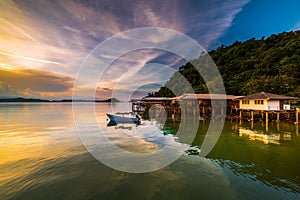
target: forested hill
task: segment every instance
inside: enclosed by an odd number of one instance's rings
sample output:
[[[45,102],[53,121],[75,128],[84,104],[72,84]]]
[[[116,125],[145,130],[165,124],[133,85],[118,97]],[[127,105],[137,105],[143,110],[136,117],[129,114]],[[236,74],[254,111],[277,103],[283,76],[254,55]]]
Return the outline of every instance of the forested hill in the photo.
[[[300,31],[295,31],[293,32],[286,32],[276,35],[274,34],[267,38],[255,39],[253,38],[244,42],[236,42],[229,46],[222,46],[215,50],[209,52],[209,54],[217,66],[222,76],[227,94],[240,95],[247,95],[263,91],[273,93],[300,97]],[[178,76],[183,75],[189,82],[196,93],[208,93],[206,85],[197,71],[191,63],[197,63],[197,60],[180,67],[178,72],[175,73],[167,83],[166,86],[171,85],[175,87],[178,83]],[[152,96],[175,96],[166,87],[162,87],[159,91],[148,95]],[[188,92],[182,89],[181,93]]]

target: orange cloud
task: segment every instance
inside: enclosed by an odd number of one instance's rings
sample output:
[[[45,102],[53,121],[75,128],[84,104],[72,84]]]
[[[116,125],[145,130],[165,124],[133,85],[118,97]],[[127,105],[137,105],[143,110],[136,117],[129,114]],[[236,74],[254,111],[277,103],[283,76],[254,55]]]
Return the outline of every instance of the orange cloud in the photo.
[[[56,74],[39,70],[25,69],[27,70],[12,70],[0,69],[0,80],[2,83],[1,85],[0,96],[4,96],[6,93],[10,96],[14,95],[22,94],[25,96],[37,97],[40,96],[55,96],[55,94],[60,95],[67,95],[71,96],[72,89],[73,85],[73,79],[69,77]]]

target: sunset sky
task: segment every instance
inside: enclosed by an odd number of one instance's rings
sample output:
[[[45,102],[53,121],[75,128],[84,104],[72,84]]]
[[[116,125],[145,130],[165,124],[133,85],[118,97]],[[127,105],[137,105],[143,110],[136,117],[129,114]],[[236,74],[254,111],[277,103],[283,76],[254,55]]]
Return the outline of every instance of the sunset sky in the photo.
[[[300,29],[300,1],[296,0],[217,0],[145,1],[113,0],[55,0],[51,1],[39,0],[1,0],[0,5],[0,97],[25,97],[49,99],[72,98],[73,85],[78,69],[86,56],[100,43],[109,37],[121,32],[135,28],[150,27],[160,27],[175,30],[183,33],[195,40],[208,50],[214,49],[223,44],[227,46],[237,40],[244,41],[253,37],[258,38],[275,33]],[[154,61],[168,65],[175,69],[184,61],[174,55],[169,55],[159,50],[144,49],[124,55],[120,60],[113,63],[112,72],[106,76],[103,85],[97,85],[96,98],[110,98],[114,86],[120,76],[125,74],[133,68],[135,69],[130,76],[135,77],[142,77],[143,83],[136,92],[141,95],[156,89],[168,80],[173,71],[151,66]],[[92,98],[85,95],[84,90],[95,90],[88,86],[82,88],[82,95],[75,98]],[[122,85],[121,89],[125,93],[133,87],[130,83]]]

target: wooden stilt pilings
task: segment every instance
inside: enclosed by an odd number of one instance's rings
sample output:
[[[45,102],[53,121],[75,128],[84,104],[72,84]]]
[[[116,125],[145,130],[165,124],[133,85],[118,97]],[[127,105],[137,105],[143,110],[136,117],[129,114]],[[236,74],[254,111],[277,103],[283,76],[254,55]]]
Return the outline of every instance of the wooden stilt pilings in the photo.
[[[296,117],[295,115],[296,121],[293,123],[295,124],[299,124],[299,116],[300,110],[296,110],[296,114],[295,112]]]
[[[280,122],[280,112],[277,112],[276,115],[277,117],[276,122]]]
[[[270,121],[278,122],[285,121],[294,122],[294,124],[299,124],[299,118],[300,110],[253,110],[249,109],[249,110],[240,109],[235,107],[234,110],[230,107],[219,106],[203,105],[197,105],[197,103],[194,103],[191,105],[185,103],[181,104],[177,103],[173,104],[165,104],[164,102],[160,103],[146,102],[132,102],[132,111],[137,112],[145,112],[150,109],[153,105],[157,104],[162,106],[166,110],[167,116],[173,119],[177,119],[183,117],[191,117],[195,116],[196,118],[203,119],[208,119],[212,117],[210,116],[217,117],[223,117],[225,116],[230,119],[236,119],[252,121],[263,121],[267,123]]]
[[[251,119],[249,120],[254,121],[254,113],[252,109],[251,114]]]

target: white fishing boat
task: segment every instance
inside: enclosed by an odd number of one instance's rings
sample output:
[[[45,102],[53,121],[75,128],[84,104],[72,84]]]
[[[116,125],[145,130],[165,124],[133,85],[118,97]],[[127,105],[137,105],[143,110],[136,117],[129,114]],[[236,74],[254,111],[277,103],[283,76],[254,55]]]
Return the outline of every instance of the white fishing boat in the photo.
[[[112,122],[119,123],[133,123],[138,124],[141,122],[141,118],[138,115],[134,116],[126,116],[120,115],[110,114],[106,114],[108,117],[110,121],[110,122],[114,123]]]

